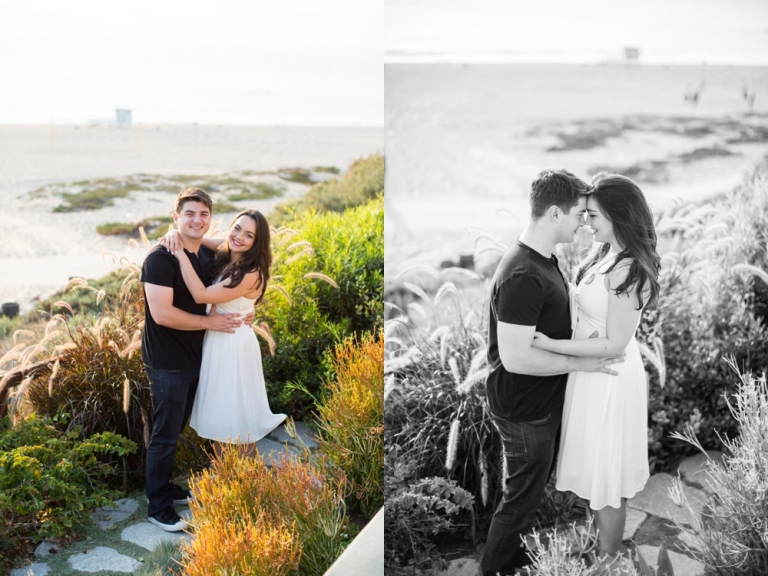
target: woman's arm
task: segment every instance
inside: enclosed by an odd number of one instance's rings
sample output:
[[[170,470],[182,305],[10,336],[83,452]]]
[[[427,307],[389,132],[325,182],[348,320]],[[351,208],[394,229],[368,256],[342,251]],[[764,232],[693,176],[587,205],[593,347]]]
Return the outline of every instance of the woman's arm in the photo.
[[[254,291],[260,275],[257,271],[247,273],[239,285],[233,288],[229,288],[230,279],[206,288],[198,276],[184,250],[182,249],[174,253],[180,264],[183,279],[194,299],[198,303],[214,304],[227,302]],[[257,297],[260,293],[260,289],[255,296],[251,295],[250,297]]]
[[[165,236],[161,237],[158,241],[159,244],[165,247],[168,251],[172,253],[183,250],[183,246],[178,234],[178,231],[174,229],[170,229]],[[227,239],[223,238],[217,238],[203,237],[202,241],[202,245],[214,251]]]
[[[609,296],[605,335],[587,339],[577,340],[552,340],[541,334],[537,333],[533,346],[541,349],[560,354],[584,357],[601,357],[621,355],[635,332],[641,312],[637,308],[637,301],[636,288],[627,293],[617,296],[612,288],[621,285],[628,272],[628,267],[622,266],[615,269],[608,275],[607,280]]]

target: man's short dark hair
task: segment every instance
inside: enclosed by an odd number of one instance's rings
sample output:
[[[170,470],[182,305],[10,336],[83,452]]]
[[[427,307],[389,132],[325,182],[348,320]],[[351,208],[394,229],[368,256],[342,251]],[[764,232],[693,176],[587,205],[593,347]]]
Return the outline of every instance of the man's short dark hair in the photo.
[[[199,202],[205,204],[212,213],[213,201],[208,194],[203,189],[195,187],[189,187],[182,191],[178,196],[176,200],[175,213],[180,214],[184,204],[189,201]]]
[[[545,214],[548,208],[554,205],[569,213],[571,208],[578,203],[579,197],[588,193],[590,186],[584,181],[565,169],[559,169],[549,168],[541,171],[532,183],[529,199],[531,207],[531,216],[533,220],[537,220]]]

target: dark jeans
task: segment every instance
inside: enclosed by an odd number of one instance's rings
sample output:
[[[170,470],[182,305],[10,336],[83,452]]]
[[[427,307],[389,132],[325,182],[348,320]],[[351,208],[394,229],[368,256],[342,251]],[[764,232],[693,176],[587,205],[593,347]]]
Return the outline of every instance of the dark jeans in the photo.
[[[560,407],[541,420],[530,422],[512,422],[494,416],[494,423],[501,436],[508,474],[502,499],[493,516],[481,562],[483,576],[514,574],[515,569],[523,565],[524,553],[521,536],[526,534],[533,523],[547,483],[554,466],[558,446],[562,412]]]
[[[199,377],[199,369],[187,370],[163,370],[145,366],[150,385],[150,390],[154,414],[153,427],[146,458],[146,493],[148,500],[148,515],[151,516],[173,504],[170,482],[178,438],[191,414]]]

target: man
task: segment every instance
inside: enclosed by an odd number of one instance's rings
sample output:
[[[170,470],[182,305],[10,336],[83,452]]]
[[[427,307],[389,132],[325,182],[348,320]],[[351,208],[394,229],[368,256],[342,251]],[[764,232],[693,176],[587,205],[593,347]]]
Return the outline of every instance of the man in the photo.
[[[517,568],[530,563],[520,539],[529,529],[534,519],[555,461],[568,372],[577,371],[615,373],[606,366],[622,360],[613,358],[581,358],[558,355],[531,346],[536,330],[554,339],[569,339],[571,335],[571,315],[568,285],[561,273],[553,252],[556,244],[572,242],[582,222],[589,185],[566,170],[550,169],[541,172],[532,184],[530,195],[531,219],[517,242],[504,255],[493,277],[491,299],[488,357],[490,371],[486,384],[489,407],[502,440],[507,475],[503,497],[493,517],[481,562],[482,575],[514,574]]]
[[[173,505],[187,503],[190,492],[169,482],[178,438],[191,413],[199,376],[205,330],[231,332],[244,321],[236,314],[206,314],[206,304],[197,304],[184,283],[177,259],[163,247],[159,245],[150,250],[143,264],[141,280],[144,284],[145,308],[145,323],[142,340],[142,357],[150,384],[154,420],[146,460],[146,489],[149,521],[167,531],[182,531],[187,525],[176,512]],[[212,199],[201,188],[187,188],[177,196],[174,218],[182,244],[199,277],[206,286],[210,285],[214,252],[201,245],[203,236],[209,230],[212,214]]]

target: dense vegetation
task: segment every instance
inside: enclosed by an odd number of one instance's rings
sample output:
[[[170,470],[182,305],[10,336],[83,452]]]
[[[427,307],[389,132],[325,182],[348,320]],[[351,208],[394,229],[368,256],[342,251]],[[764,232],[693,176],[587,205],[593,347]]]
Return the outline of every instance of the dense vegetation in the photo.
[[[288,499],[288,485],[294,477],[296,501],[280,511],[270,534],[253,532],[246,521],[259,511],[240,509],[242,523],[228,525],[227,546],[220,546],[222,520],[234,517],[216,490],[234,490],[228,479],[222,489],[216,478],[241,478],[244,489],[257,477],[267,486],[276,479],[264,462],[236,463],[236,455],[225,456],[207,476],[195,476],[191,484],[214,495],[210,503],[198,511],[198,549],[186,551],[189,574],[198,561],[206,574],[204,558],[213,551],[232,551],[233,566],[247,566],[257,551],[237,546],[266,537],[270,544],[262,549],[268,556],[288,539],[285,566],[298,566],[299,573],[314,574],[324,571],[348,542],[348,521],[342,501],[370,516],[382,504],[381,479],[383,436],[382,370],[383,342],[376,333],[382,327],[383,254],[383,198],[366,190],[359,195],[368,200],[333,212],[315,208],[299,211],[272,233],[274,262],[270,290],[256,312],[255,330],[263,346],[263,361],[272,411],[286,411],[299,418],[310,419],[317,407],[325,434],[319,454],[295,464],[281,462],[281,484],[270,487]],[[60,293],[39,304],[29,317],[0,323],[6,334],[18,328],[0,360],[4,380],[21,376],[10,403],[13,420],[0,427],[0,458],[11,458],[18,473],[3,477],[25,483],[0,498],[0,512],[6,524],[0,538],[25,538],[33,541],[85,521],[87,508],[105,503],[112,487],[142,487],[146,449],[153,423],[149,387],[139,353],[144,306],[137,264],[131,264],[96,281],[74,280]],[[180,440],[175,473],[188,474],[206,467],[209,444],[187,429]],[[376,180],[370,189],[383,190],[383,162],[363,160],[327,190],[345,189],[354,200],[354,187]],[[56,475],[35,473],[28,453],[55,471],[61,470],[68,451],[80,458],[71,461],[81,468],[60,481]],[[301,518],[307,488],[325,504]],[[337,434],[330,419],[340,418],[354,426],[354,433]],[[345,450],[364,446],[365,457],[346,458]],[[55,502],[33,496],[55,488]],[[23,504],[20,490],[26,490],[37,508]],[[23,440],[5,451],[15,437]],[[44,461],[39,444],[47,444]],[[276,563],[267,573],[280,573]],[[22,432],[37,425],[35,434]],[[337,527],[329,534],[331,519]]]
[[[455,538],[461,525],[466,538],[483,533],[501,494],[500,445],[485,404],[487,305],[485,300],[487,280],[471,272],[452,269],[440,271],[419,267],[403,273],[400,286],[387,296],[385,330],[387,344],[385,492],[388,503],[407,496],[408,506],[387,517],[388,550],[393,551],[387,562],[394,574],[428,566],[439,559],[432,549],[447,525]],[[671,204],[654,216],[662,256],[661,293],[658,308],[645,311],[638,334],[649,378],[649,452],[652,471],[669,471],[696,448],[673,434],[689,426],[704,449],[722,449],[721,437],[737,438],[740,425],[726,406],[734,404],[738,387],[724,359],[731,357],[744,371],[759,374],[768,369],[768,251],[768,166],[761,166],[746,178],[743,185],[728,195],[700,205]],[[567,523],[582,514],[578,497],[548,490],[536,524],[539,528]],[[569,275],[586,243],[561,249],[559,260]],[[434,485],[438,477],[442,486],[438,498],[424,499],[425,478]],[[412,518],[410,531],[401,526]]]

